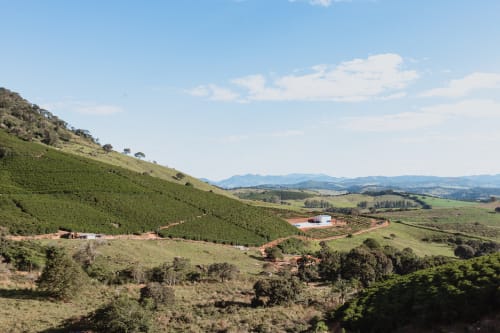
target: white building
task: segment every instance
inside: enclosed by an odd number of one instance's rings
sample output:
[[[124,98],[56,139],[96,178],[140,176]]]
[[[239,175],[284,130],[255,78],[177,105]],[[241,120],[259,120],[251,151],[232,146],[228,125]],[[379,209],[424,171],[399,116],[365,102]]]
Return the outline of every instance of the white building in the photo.
[[[331,223],[332,218],[331,217],[330,215],[317,215],[319,216],[315,216],[313,220],[315,222],[313,223],[317,223],[326,224]]]

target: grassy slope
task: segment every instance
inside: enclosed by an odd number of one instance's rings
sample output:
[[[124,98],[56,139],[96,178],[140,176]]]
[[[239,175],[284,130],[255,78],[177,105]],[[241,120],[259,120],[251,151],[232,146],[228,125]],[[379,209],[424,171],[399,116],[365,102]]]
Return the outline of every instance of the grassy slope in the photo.
[[[148,231],[179,221],[185,221],[182,237],[195,238],[196,227],[188,228],[190,221],[196,221],[201,215],[209,219],[218,226],[208,231],[204,236],[207,240],[220,240],[224,235],[224,229],[237,227],[238,231],[232,240],[237,243],[259,244],[271,239],[297,233],[296,229],[261,209],[243,204],[238,201],[213,193],[201,191],[189,186],[179,185],[117,167],[69,154],[35,143],[27,143],[0,131],[0,145],[10,148],[11,156],[0,159],[0,221],[13,232],[24,233],[38,233],[53,232],[60,228],[73,230],[116,234]]]
[[[183,185],[187,182],[191,183],[196,188],[205,191],[210,191],[233,198],[235,197],[229,192],[206,183],[196,178],[184,173],[185,177],[177,180],[176,176],[179,170],[142,160],[120,153],[114,151],[110,153],[105,153],[103,149],[99,146],[77,137],[72,140],[73,141],[61,143],[60,147],[62,151],[78,155],[140,173],[147,173],[152,176],[174,183]]]
[[[445,244],[431,243],[422,241],[423,238],[436,233],[434,232],[411,227],[396,223],[392,223],[389,227],[384,228],[360,235],[356,235],[351,238],[346,238],[327,242],[332,248],[341,251],[347,251],[362,244],[362,242],[368,238],[373,238],[380,242],[383,245],[390,245],[402,250],[407,247],[411,247],[418,256],[435,255],[454,256],[453,249]],[[392,233],[396,237],[391,237]]]
[[[392,220],[399,220],[418,225],[425,225],[438,227],[443,230],[447,230],[451,232],[460,232],[490,239],[500,241],[500,214],[495,214],[491,208],[485,207],[479,204],[473,204],[460,207],[446,208],[436,208],[429,210],[418,210],[399,212],[390,212],[379,214]]]
[[[157,241],[127,240],[112,240],[106,241],[106,245],[100,246],[96,249],[100,255],[97,260],[114,270],[124,269],[133,265],[140,265],[146,268],[150,268],[161,264],[165,262],[170,262],[176,257],[183,257],[189,259],[194,266],[198,264],[205,265],[215,262],[228,262],[234,264],[243,272],[252,274],[256,274],[262,270],[262,262],[260,259],[260,253],[256,250],[247,250],[243,251],[232,246],[224,246],[217,244],[166,239]],[[85,244],[86,241],[58,239],[60,240],[50,240],[40,241],[45,245],[54,245],[63,247],[67,249],[69,253],[73,253]]]
[[[435,197],[426,196],[422,196],[418,195],[418,197],[426,203],[434,208],[447,208],[464,207],[477,206],[477,203],[465,201],[454,200]]]

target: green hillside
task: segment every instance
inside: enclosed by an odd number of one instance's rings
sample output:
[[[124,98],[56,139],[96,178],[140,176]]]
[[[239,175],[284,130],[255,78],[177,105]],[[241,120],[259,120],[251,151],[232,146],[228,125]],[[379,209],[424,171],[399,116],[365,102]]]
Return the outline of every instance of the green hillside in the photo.
[[[25,142],[0,129],[0,224],[14,234],[31,234],[55,232],[59,229],[76,231],[115,234],[138,233],[158,229],[173,223],[184,222],[178,226],[163,230],[164,234],[187,238],[214,241],[227,241],[240,244],[260,244],[272,239],[296,233],[296,229],[284,221],[259,208],[250,206],[209,191],[202,191],[186,185],[180,185],[118,167],[59,151],[53,148],[36,143]]]
[[[500,291],[499,287],[500,279],[500,254],[489,255],[464,261],[458,261],[439,267],[418,271],[408,275],[398,276],[377,284],[363,291],[360,296],[345,305],[336,311],[335,317],[342,322],[343,326],[353,332],[391,332],[406,326],[411,327],[416,331],[424,328],[435,327],[439,324],[448,324],[461,321],[468,322],[474,322],[486,314],[494,313],[500,309]]]
[[[110,164],[141,173],[146,173],[152,176],[182,185],[189,183],[194,187],[206,191],[211,190],[216,193],[222,194],[234,198],[230,193],[192,177],[177,170],[143,160],[107,149],[106,150],[98,143],[98,139],[94,138],[89,131],[72,127],[67,123],[50,112],[24,99],[18,94],[7,89],[0,87],[0,128],[25,141],[40,142],[57,148],[63,151]]]

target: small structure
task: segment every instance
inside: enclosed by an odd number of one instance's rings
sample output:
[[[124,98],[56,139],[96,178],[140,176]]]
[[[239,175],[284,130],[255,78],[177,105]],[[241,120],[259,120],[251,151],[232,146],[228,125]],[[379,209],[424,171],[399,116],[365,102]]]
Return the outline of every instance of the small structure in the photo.
[[[79,233],[78,236],[79,239],[85,239],[90,240],[98,238],[101,236],[93,233]]]
[[[312,222],[315,223],[326,224],[331,223],[332,219],[333,218],[329,215],[318,215],[314,217]]]

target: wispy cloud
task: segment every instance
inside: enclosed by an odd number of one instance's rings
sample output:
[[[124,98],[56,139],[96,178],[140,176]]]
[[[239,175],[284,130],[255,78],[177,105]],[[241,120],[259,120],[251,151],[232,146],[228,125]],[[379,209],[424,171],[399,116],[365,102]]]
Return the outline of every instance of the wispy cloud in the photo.
[[[375,132],[405,131],[426,128],[438,125],[450,120],[460,118],[474,119],[500,118],[500,103],[490,100],[467,100],[456,103],[443,104],[422,108],[417,111],[404,112],[393,114],[389,114],[378,116],[352,117],[345,118],[342,127],[346,129],[356,131]]]
[[[452,80],[449,83],[446,87],[436,88],[425,92],[420,95],[423,97],[449,97],[453,98],[466,96],[473,92],[486,89],[491,89],[500,88],[500,74],[494,73],[489,73],[475,72],[460,79]]]
[[[237,101],[240,95],[234,92],[229,89],[217,86],[218,85],[210,84],[208,85],[201,85],[187,91],[190,95],[198,97],[205,97],[210,100],[217,101]]]
[[[86,102],[78,101],[69,100],[63,101],[43,104],[42,107],[50,111],[66,111],[89,115],[97,115],[101,116],[110,115],[118,113],[124,112],[123,108],[115,105],[101,104],[94,103],[90,102]]]
[[[357,102],[376,99],[391,99],[404,97],[405,93],[401,91],[420,76],[415,70],[405,70],[403,66],[404,60],[399,54],[377,54],[364,59],[355,59],[343,62],[337,65],[317,65],[304,72],[296,72],[282,76],[266,76],[262,74],[251,75],[230,80],[231,88],[223,88],[212,84],[199,86],[189,91],[191,95],[215,100],[249,102],[256,101],[324,101]]]
[[[315,6],[329,7],[332,3],[343,2],[349,2],[352,0],[289,0],[289,2],[307,2],[312,5]]]

